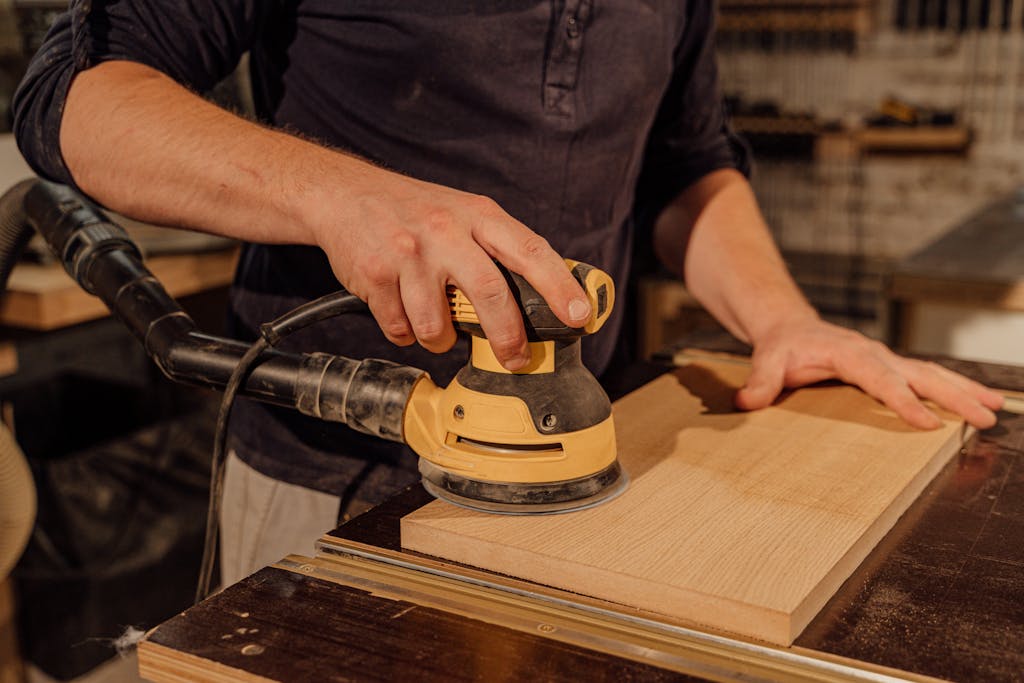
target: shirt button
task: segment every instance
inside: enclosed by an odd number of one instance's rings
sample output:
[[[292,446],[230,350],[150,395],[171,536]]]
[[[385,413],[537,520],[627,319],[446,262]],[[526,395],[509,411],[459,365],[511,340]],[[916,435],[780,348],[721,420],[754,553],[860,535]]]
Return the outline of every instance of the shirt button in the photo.
[[[578,21],[575,16],[570,16],[567,21],[567,26],[566,31],[569,38],[574,39],[580,35],[581,29]]]

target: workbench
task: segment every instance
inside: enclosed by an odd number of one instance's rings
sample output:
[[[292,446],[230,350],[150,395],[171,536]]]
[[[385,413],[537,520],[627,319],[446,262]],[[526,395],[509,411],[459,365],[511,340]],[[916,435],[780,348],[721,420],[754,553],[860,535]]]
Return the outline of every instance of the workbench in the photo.
[[[1024,188],[986,206],[929,244],[896,264],[893,269],[889,289],[891,331],[890,338],[897,347],[919,353],[938,354],[993,362],[1024,363],[1024,263]]]
[[[780,648],[704,630],[596,600],[401,550],[398,519],[432,499],[417,485],[322,537],[316,558],[288,556],[154,629],[139,649],[142,675],[154,681],[447,680],[777,680],[881,680],[934,677],[968,681],[1020,680],[1024,664],[1024,415],[1003,411],[996,426],[975,437],[936,478],[790,648]],[[949,366],[998,388],[1024,390],[1024,368],[948,360]]]

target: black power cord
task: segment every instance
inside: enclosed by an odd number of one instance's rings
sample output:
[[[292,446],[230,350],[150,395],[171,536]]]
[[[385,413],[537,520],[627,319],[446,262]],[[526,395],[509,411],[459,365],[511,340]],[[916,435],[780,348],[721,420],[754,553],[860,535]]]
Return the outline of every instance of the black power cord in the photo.
[[[330,318],[349,313],[368,311],[366,304],[356,296],[342,290],[324,296],[300,306],[271,322],[260,325],[260,336],[249,348],[239,361],[226,384],[217,419],[211,467],[210,494],[203,552],[195,600],[197,604],[209,596],[216,554],[225,463],[225,454],[228,423],[236,395],[267,350],[275,346],[280,340],[301,329]]]

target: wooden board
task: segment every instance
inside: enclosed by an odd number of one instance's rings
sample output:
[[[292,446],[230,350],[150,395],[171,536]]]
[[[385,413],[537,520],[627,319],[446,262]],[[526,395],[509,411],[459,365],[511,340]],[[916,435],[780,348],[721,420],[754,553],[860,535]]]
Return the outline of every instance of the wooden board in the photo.
[[[59,265],[18,264],[11,274],[7,289],[0,297],[0,324],[37,330],[51,330],[106,316],[110,313],[101,300],[84,292]],[[203,253],[156,256],[146,260],[147,266],[173,297],[183,297],[210,289],[229,285],[232,280],[238,256],[237,248]]]
[[[614,408],[620,460],[633,481],[623,496],[594,509],[559,516],[505,517],[468,511],[437,500],[402,519],[402,547],[688,621],[703,626],[788,646],[961,445],[967,435],[962,421],[947,415],[944,427],[930,432],[915,431],[858,390],[843,386],[822,386],[795,391],[769,409],[752,413],[733,412],[730,398],[750,370],[743,362],[707,359],[682,367],[618,401]]]

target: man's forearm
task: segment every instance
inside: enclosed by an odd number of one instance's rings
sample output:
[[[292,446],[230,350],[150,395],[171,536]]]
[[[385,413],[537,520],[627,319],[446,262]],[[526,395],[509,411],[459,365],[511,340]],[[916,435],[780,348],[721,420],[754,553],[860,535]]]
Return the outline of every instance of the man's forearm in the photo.
[[[798,319],[814,318],[816,314],[793,282],[763,219],[749,184],[741,174],[732,170],[719,170],[706,176],[686,190],[663,211],[655,225],[655,248],[660,259],[673,271],[683,276],[689,290],[729,331],[742,340],[754,343],[773,327]]]
[[[318,184],[332,182],[339,188],[357,180],[364,162],[243,119],[203,100],[158,71],[132,62],[106,62],[78,75],[70,88],[61,128],[61,151],[75,181],[83,190],[113,209],[139,219],[209,231],[245,240],[264,242],[315,243],[306,209],[315,200]]]

